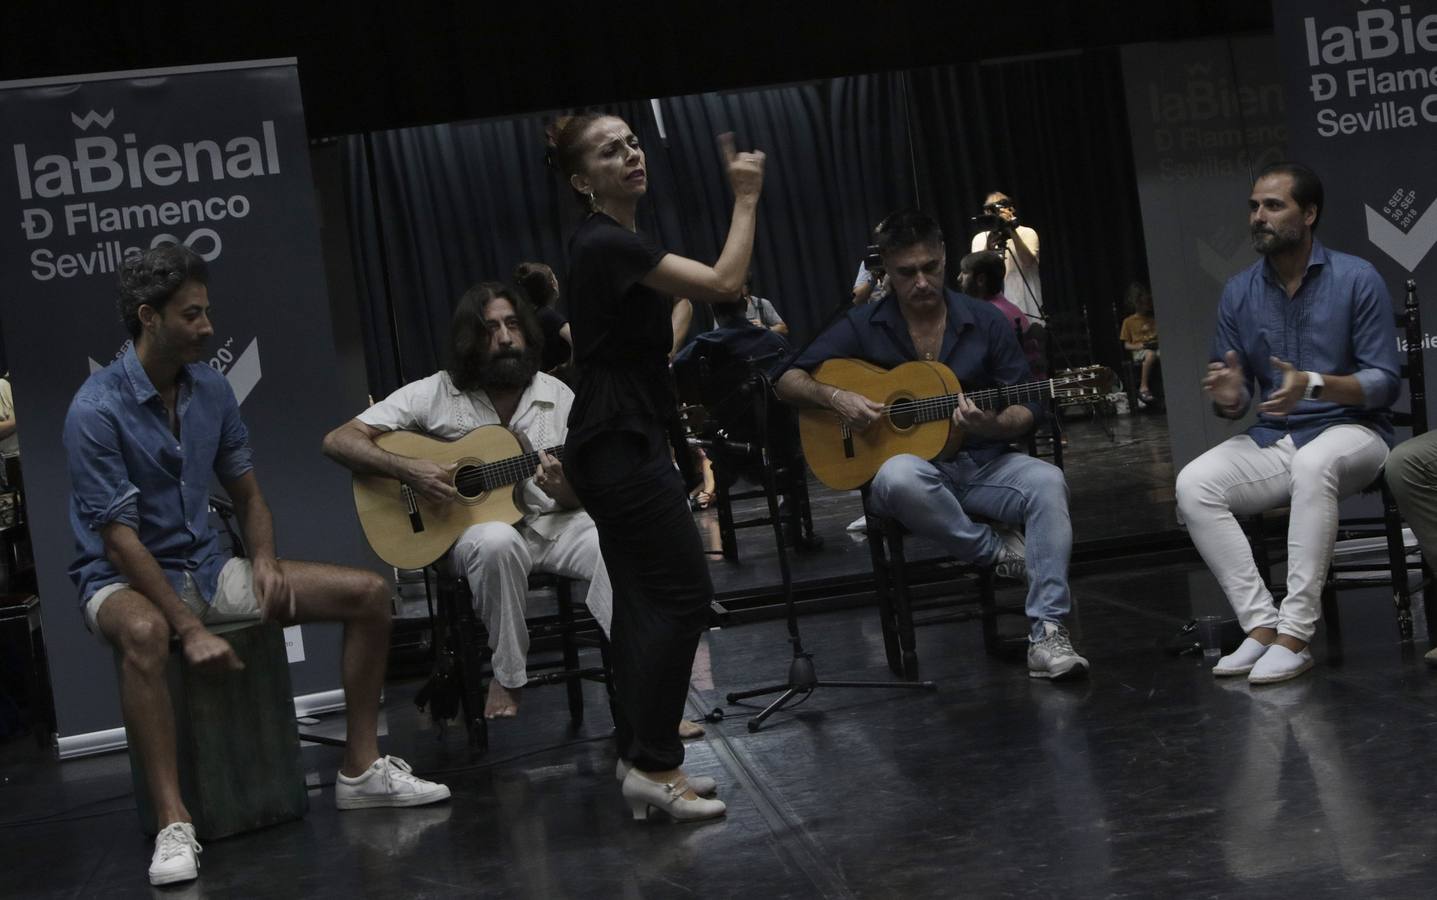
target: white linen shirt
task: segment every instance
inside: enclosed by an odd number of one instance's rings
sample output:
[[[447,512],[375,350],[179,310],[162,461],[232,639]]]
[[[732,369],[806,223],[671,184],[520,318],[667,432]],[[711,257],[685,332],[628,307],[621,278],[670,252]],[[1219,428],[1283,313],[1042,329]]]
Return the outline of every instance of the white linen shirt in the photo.
[[[442,370],[426,378],[407,384],[355,417],[360,421],[382,431],[418,431],[443,440],[455,440],[484,425],[503,424],[486,390],[462,391],[455,387],[447,372]],[[574,396],[568,385],[542,372],[537,373],[520,398],[508,428],[527,437],[534,451],[563,445],[567,435],[567,423]],[[576,517],[586,515],[580,510],[566,510],[534,484],[532,476],[521,483],[520,506],[526,516],[523,523],[544,539],[553,541]]]

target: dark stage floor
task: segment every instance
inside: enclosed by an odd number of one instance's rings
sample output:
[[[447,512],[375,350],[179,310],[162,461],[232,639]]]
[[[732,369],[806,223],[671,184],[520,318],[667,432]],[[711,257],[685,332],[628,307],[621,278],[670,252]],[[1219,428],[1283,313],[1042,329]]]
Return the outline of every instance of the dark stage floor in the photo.
[[[588,717],[579,733],[569,731],[562,688],[530,689],[520,719],[491,726],[489,757],[469,767],[458,731],[439,742],[411,704],[415,683],[391,684],[386,702],[387,748],[453,788],[453,801],[428,809],[335,812],[331,787],[317,787],[306,820],[206,845],[198,884],[154,894],[201,897],[792,897],[796,898],[1430,896],[1437,871],[1431,759],[1437,738],[1437,675],[1419,660],[1425,644],[1400,647],[1384,590],[1343,594],[1343,662],[1325,663],[1325,638],[1317,640],[1318,668],[1297,682],[1264,688],[1213,679],[1200,659],[1166,657],[1156,645],[1215,596],[1211,579],[1197,564],[1146,565],[1131,559],[1074,577],[1077,641],[1095,666],[1089,682],[1061,685],[1030,680],[1020,660],[986,656],[977,623],[938,625],[918,632],[923,675],[938,682],[937,693],[824,689],[752,735],[737,708],[689,748],[689,769],[717,777],[730,814],[722,821],[692,825],[631,822],[615,783],[602,688],[588,686]],[[138,831],[124,755],[60,763],[39,759],[29,743],[0,746],[4,896],[147,896],[148,846]],[[695,714],[723,704],[723,694],[782,678],[788,655],[783,622],[768,621],[709,632],[700,648],[690,699]],[[872,609],[852,609],[806,617],[803,634],[823,677],[887,678],[878,623]],[[303,755],[318,780],[332,781],[340,750],[309,745]]]

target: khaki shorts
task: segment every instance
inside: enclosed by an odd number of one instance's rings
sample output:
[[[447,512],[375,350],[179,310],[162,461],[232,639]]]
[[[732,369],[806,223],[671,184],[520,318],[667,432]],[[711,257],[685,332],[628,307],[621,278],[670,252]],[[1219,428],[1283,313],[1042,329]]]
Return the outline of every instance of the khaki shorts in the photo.
[[[239,621],[258,620],[260,615],[254,584],[251,561],[243,558],[233,558],[227,562],[219,573],[217,587],[210,604],[204,601],[192,576],[186,572],[184,586],[179,598],[206,626]],[[116,592],[130,587],[126,582],[108,584],[96,591],[85,605],[84,616],[87,628],[104,641],[97,619],[101,605]]]

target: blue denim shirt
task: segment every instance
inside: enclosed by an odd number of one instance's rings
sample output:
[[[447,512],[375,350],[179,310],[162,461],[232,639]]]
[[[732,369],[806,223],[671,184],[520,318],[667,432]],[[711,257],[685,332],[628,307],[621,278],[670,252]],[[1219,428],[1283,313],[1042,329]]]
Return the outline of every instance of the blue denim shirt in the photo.
[[[164,404],[140,363],[132,346],[118,360],[90,376],[73,398],[65,420],[64,441],[72,485],[69,514],[78,554],[68,571],[78,587],[82,605],[101,587],[126,580],[108,559],[100,531],[107,524],[118,521],[134,529],[178,593],[183,589],[185,573],[191,574],[206,602],[212,598],[221,568],[230,557],[209,521],[208,502],[211,472],[227,483],[252,470],[252,453],[234,394],[224,376],[203,364],[190,364],[179,373],[177,397],[180,440],[172,434]]]
[[[1347,406],[1323,400],[1302,400],[1285,418],[1262,415],[1247,432],[1259,446],[1269,446],[1289,434],[1299,448],[1333,424],[1362,423],[1393,444],[1390,406],[1399,392],[1400,360],[1394,325],[1395,311],[1384,283],[1372,265],[1357,257],[1329,250],[1314,238],[1305,276],[1296,294],[1289,299],[1279,277],[1264,257],[1227,281],[1221,299],[1210,359],[1221,362],[1228,350],[1237,350],[1247,379],[1248,394],[1266,400],[1281,384],[1281,372],[1269,362],[1274,355],[1301,370],[1325,374],[1355,375],[1363,387],[1363,406]]]
[[[948,312],[939,360],[953,371],[965,392],[1031,381],[1029,365],[1018,342],[1014,328],[994,305],[945,289]],[[794,366],[809,372],[830,358],[858,358],[887,369],[919,358],[896,297],[891,294],[880,301],[854,309],[825,332],[795,361]],[[981,465],[1012,449],[1007,442],[974,438],[965,440],[962,450]],[[1028,403],[1036,421],[1041,421],[1041,404]]]

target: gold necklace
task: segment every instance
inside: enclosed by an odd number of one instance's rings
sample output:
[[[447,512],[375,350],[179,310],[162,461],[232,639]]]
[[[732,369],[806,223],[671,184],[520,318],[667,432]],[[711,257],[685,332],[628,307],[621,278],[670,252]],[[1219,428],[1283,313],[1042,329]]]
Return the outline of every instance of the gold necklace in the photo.
[[[935,336],[921,339],[910,329],[910,338],[919,357],[926,361],[933,361],[941,346],[942,333],[941,329]]]

